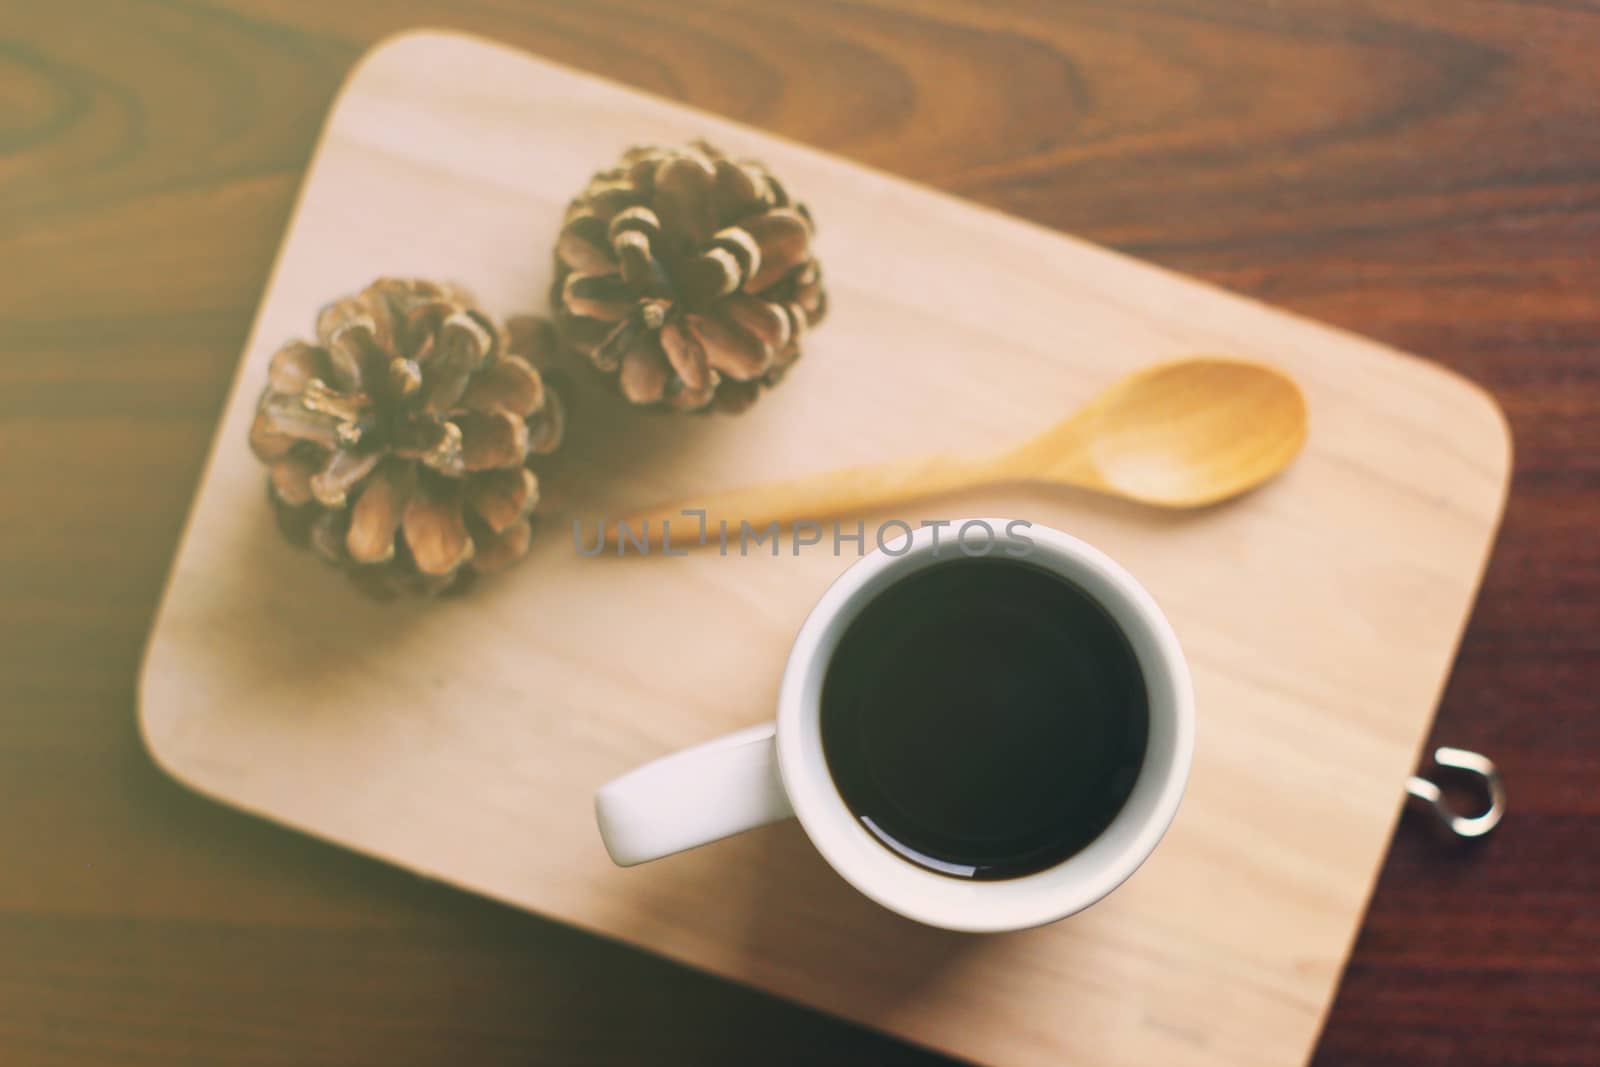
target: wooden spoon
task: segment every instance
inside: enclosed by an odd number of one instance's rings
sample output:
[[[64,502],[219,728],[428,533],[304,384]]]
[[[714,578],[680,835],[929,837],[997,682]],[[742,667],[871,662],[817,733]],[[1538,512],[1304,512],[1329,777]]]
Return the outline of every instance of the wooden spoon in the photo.
[[[866,513],[944,493],[985,485],[1030,483],[1076,487],[1166,508],[1195,508],[1219,502],[1258,486],[1283,469],[1299,451],[1307,435],[1307,407],[1298,386],[1282,372],[1261,364],[1217,356],[1196,356],[1150,366],[1118,380],[1080,411],[1015,448],[984,456],[939,455],[833,471],[761,486],[707,494],[649,508],[621,520],[636,532],[647,519],[656,530],[663,519],[681,520],[683,509],[705,509],[709,529],[725,519],[734,530],[742,520],[754,527]]]

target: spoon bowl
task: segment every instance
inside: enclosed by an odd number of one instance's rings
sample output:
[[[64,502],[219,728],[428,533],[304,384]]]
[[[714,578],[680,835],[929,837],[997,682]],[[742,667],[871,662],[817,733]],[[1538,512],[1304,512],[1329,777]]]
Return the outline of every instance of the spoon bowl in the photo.
[[[1296,384],[1284,374],[1262,364],[1218,356],[1184,358],[1137,371],[1110,387],[1078,414],[1037,436],[1003,462],[1019,472],[1036,471],[1028,480],[1054,481],[1093,489],[1155,506],[1184,509],[1209,505],[1239,495],[1272,477],[1292,460],[1305,442],[1308,419],[1304,398]]]

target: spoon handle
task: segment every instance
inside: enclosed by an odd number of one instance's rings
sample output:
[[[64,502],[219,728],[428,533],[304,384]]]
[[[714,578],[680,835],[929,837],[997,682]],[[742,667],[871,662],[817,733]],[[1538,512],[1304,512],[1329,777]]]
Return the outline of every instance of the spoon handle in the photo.
[[[659,531],[663,520],[672,520],[677,528],[698,528],[698,514],[684,515],[704,508],[707,536],[714,538],[721,522],[735,535],[743,521],[758,533],[775,522],[781,526],[803,521],[821,522],[832,518],[869,514],[892,506],[994,481],[993,463],[946,455],[937,455],[831,471],[752,487],[710,493],[654,506],[620,520],[635,534],[647,520],[652,531]]]

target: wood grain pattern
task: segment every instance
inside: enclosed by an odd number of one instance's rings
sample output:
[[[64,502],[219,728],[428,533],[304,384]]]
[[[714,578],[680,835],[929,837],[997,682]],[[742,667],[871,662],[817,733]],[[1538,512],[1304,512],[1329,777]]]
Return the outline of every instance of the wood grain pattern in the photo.
[[[1596,119],[1600,16],[1581,3],[1242,4],[1225,2],[743,5],[663,15],[644,1],[572,8],[500,0],[454,11],[423,3],[258,2],[10,5],[0,26],[0,263],[0,589],[0,668],[7,708],[0,725],[0,1043],[10,1063],[344,1063],[931,1062],[931,1058],[642,956],[461,896],[191,799],[149,768],[132,727],[132,683],[141,644],[202,455],[321,116],[351,61],[378,36],[417,23],[446,23],[501,37],[571,64],[729,114],[1424,353],[1490,386],[1518,436],[1517,476],[1502,538],[1435,729],[1435,738],[1492,751],[1506,771],[1515,805],[1502,834],[1482,850],[1456,851],[1403,822],[1318,1055],[1317,1064],[1587,1064],[1599,1039],[1600,995],[1592,677],[1600,651],[1598,454],[1600,125]]]
[[[1306,1061],[1356,927],[1498,523],[1509,471],[1507,430],[1493,401],[1469,383],[1412,357],[837,159],[472,37],[428,32],[397,36],[364,56],[329,118],[240,365],[150,639],[138,698],[150,754],[173,776],[204,794],[450,883],[622,940],[924,1045],[995,1067],[1144,1064],[1285,1067]],[[795,826],[771,828],[624,873],[607,861],[594,826],[593,793],[608,780],[669,752],[770,718],[793,633],[831,581],[887,529],[976,514],[1020,517],[1086,538],[1136,573],[1171,619],[1195,679],[1198,742],[1184,810],[1138,878],[1074,921],[986,940],[920,928],[858,897],[820,861]],[[595,165],[630,144],[700,138],[768,162],[821,221],[814,245],[828,272],[831,312],[782,390],[736,419],[645,418],[596,390],[579,398],[552,488],[567,504],[515,573],[434,604],[373,604],[280,542],[262,495],[262,470],[243,441],[272,355],[355,277],[426,274],[465,283],[502,316],[547,292],[562,207]],[[591,558],[575,550],[570,520],[627,514],[660,494],[687,495],[891,457],[930,439],[959,454],[996,450],[1137,372],[1199,350],[1280,367],[1315,428],[1291,471],[1232,506],[1177,515],[1088,494],[1004,485],[949,496],[927,510],[867,509],[855,549],[841,539],[642,558]]]

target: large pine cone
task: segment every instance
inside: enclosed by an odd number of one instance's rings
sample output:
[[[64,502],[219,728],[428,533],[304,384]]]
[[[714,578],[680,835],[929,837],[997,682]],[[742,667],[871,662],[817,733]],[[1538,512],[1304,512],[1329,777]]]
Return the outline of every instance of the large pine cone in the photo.
[[[441,592],[521,559],[528,547],[539,482],[528,464],[558,447],[564,430],[564,403],[525,356],[537,356],[538,329],[517,330],[519,345],[459,287],[414,280],[380,279],[356,296],[338,300],[322,310],[316,324],[317,344],[291,341],[274,355],[250,434],[251,449],[270,469],[269,490],[285,534],[348,571],[363,589],[379,595]],[[545,345],[554,344],[546,322]]]
[[[598,173],[569,206],[556,250],[557,275],[551,298],[562,339],[615,381],[630,402],[682,411],[739,411],[749,406],[764,386],[774,385],[798,357],[803,333],[822,319],[826,305],[819,264],[812,254],[813,223],[809,214],[759,162],[731,159],[702,141],[685,148],[636,147],[625,153],[619,166]]]

